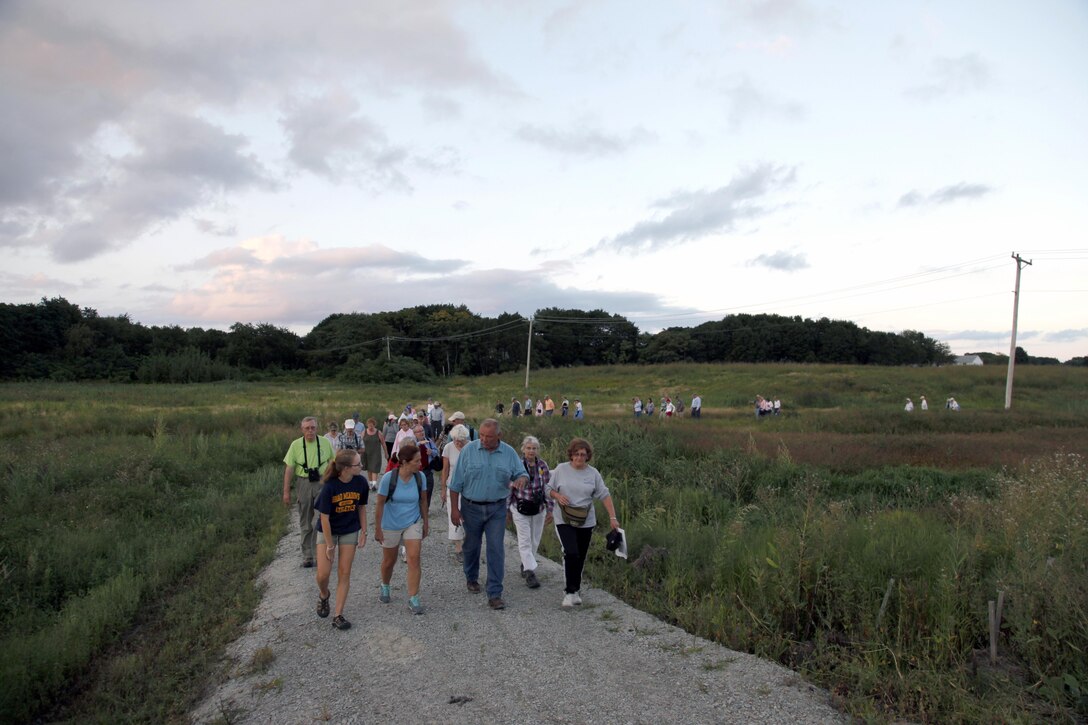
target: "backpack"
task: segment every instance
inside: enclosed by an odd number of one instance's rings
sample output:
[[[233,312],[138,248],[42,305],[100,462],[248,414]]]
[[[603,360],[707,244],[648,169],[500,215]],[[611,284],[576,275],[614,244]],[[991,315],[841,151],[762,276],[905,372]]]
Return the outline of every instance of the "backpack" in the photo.
[[[394,469],[394,474],[391,478],[389,488],[389,492],[387,496],[387,503],[392,501],[396,488],[399,476]],[[422,492],[423,488],[423,482],[424,478],[422,472],[416,472],[415,479],[420,502],[423,500]]]

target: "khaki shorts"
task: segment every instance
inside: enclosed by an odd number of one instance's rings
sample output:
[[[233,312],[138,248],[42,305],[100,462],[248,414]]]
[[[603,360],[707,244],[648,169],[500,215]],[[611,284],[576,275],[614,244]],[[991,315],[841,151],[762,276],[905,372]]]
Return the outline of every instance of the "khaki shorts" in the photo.
[[[343,545],[350,545],[357,546],[359,541],[361,531],[358,530],[354,532],[340,535],[332,534],[331,537],[333,544],[338,546]],[[324,535],[320,533],[322,543],[324,540]]]
[[[383,530],[384,537],[383,548],[398,548],[402,543],[402,541],[413,540],[421,540],[423,537],[423,527],[422,518],[407,528],[399,530],[391,530],[387,529]]]

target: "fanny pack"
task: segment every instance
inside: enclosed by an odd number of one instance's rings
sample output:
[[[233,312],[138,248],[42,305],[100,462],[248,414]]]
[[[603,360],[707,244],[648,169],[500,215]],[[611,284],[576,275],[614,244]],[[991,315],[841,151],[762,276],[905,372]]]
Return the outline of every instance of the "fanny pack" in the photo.
[[[543,507],[543,501],[535,498],[529,500],[517,499],[515,502],[515,507],[519,514],[526,516],[534,516],[540,513]]]
[[[563,514],[564,522],[572,526],[581,527],[585,525],[590,510],[590,506],[581,506],[565,505],[559,504]]]

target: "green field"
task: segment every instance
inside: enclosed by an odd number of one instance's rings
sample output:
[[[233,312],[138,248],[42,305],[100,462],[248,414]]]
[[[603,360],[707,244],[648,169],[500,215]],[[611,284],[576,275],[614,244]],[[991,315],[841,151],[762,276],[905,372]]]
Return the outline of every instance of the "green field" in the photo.
[[[1088,717],[1088,370],[1065,367],[1019,367],[1013,412],[1003,411],[1004,368],[876,368],[788,365],[675,365],[543,370],[532,374],[530,394],[583,399],[587,420],[521,419],[508,425],[507,440],[535,432],[553,466],[571,434],[586,435],[597,447],[595,458],[613,493],[637,563],[622,567],[599,551],[591,557],[589,576],[633,604],[725,645],[784,662],[831,691],[844,711],[876,720],[1075,721]],[[423,385],[349,386],[300,379],[278,384],[221,384],[182,386],[15,384],[0,386],[0,658],[0,710],[6,719],[182,720],[260,597],[252,582],[285,529],[280,459],[303,414],[340,422],[354,409],[374,417],[433,396],[477,421],[523,390],[523,375],[512,374]],[[704,420],[632,420],[629,398],[703,394]],[[1002,591],[1005,604],[997,663],[987,657],[987,603]],[[756,393],[783,399],[784,416],[756,420],[750,405]],[[903,414],[903,398],[926,394],[931,411]],[[953,394],[965,409],[953,414],[940,406]]]

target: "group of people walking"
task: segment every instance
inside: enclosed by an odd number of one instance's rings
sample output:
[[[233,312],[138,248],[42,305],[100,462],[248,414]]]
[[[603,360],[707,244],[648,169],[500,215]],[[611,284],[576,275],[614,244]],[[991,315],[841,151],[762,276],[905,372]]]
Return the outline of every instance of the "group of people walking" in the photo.
[[[546,524],[552,521],[563,550],[564,580],[563,608],[579,605],[582,574],[596,522],[594,501],[600,501],[609,515],[611,530],[620,531],[614,503],[599,471],[590,464],[594,453],[588,440],[574,437],[566,447],[567,460],[552,469],[540,456],[541,442],[531,434],[522,440],[520,454],[502,440],[499,420],[486,419],[477,430],[464,423],[464,413],[453,413],[435,443],[421,421],[412,411],[395,421],[397,429],[392,441],[378,433],[375,419],[367,419],[365,433],[356,436],[358,414],[347,420],[336,441],[317,434],[318,421],[310,416],[301,421],[302,436],[292,442],[284,458],[284,504],[292,505],[292,487],[300,525],[302,568],[317,568],[318,617],[333,615],[332,623],[338,630],[351,628],[344,615],[355,553],[364,548],[368,537],[367,505],[374,496],[373,538],[382,548],[378,601],[389,604],[398,550],[407,566],[408,609],[422,615],[420,553],[430,532],[428,508],[436,497],[446,509],[454,556],[462,568],[468,593],[481,592],[480,555],[486,546],[486,592],[490,609],[504,610],[505,534],[508,518],[515,528],[521,576],[527,588],[540,588],[537,553]],[[335,606],[330,608],[330,577],[335,560],[338,574]],[[386,470],[371,465],[374,448]]]
[[[555,414],[557,407],[555,402],[549,394],[536,401],[535,406],[532,397],[527,395],[523,401],[512,396],[509,407],[509,412],[512,417],[527,416],[550,417]],[[560,417],[568,417],[572,408],[569,398],[563,397],[561,402],[558,406]],[[576,398],[573,405],[573,419],[584,419],[584,409],[581,400]],[[506,412],[507,406],[500,400],[495,407],[496,416],[501,418]]]
[[[951,410],[956,411],[960,411],[960,406],[954,397],[949,397],[946,401],[945,408]],[[915,405],[911,398],[907,397],[904,407],[904,411],[909,413],[915,411]],[[925,395],[920,395],[919,407],[921,411],[928,411],[929,407],[928,402]]]
[[[655,406],[653,396],[647,396],[645,403],[642,398],[636,396],[631,399],[632,407],[635,419],[645,416],[652,417],[657,413],[662,418],[682,417],[685,412],[686,408],[683,398],[679,396],[674,397],[669,395],[661,397],[660,406]],[[690,417],[695,418],[701,418],[702,399],[700,395],[694,393],[691,398]]]

